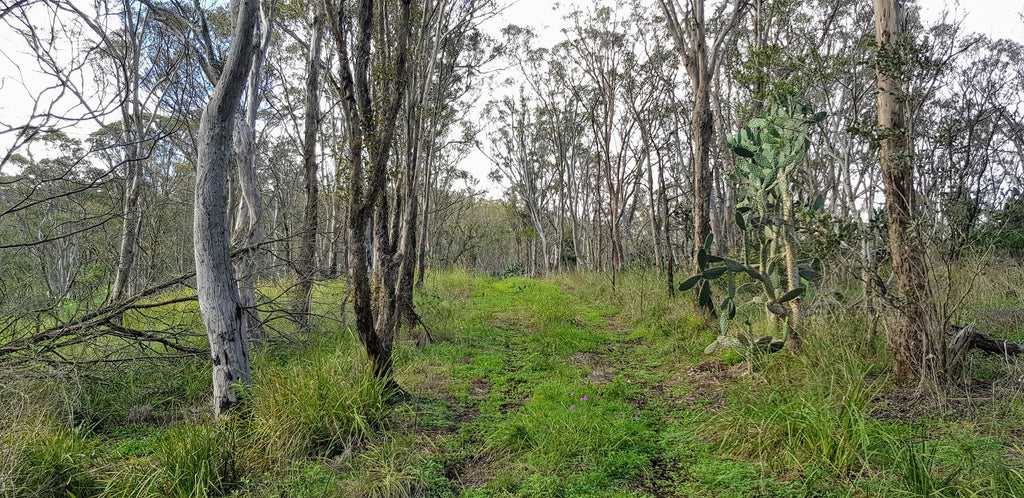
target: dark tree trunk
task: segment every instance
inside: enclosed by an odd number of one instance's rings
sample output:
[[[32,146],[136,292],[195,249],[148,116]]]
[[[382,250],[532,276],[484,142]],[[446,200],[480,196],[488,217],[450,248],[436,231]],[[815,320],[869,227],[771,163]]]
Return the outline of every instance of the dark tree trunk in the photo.
[[[937,325],[929,288],[924,249],[919,234],[914,231],[915,207],[914,175],[907,118],[908,113],[899,72],[907,69],[900,67],[884,67],[880,65],[876,75],[880,142],[880,159],[885,192],[889,240],[897,304],[895,321],[890,337],[893,353],[894,382],[905,386],[919,380],[939,386],[945,384],[946,352],[944,335]],[[902,3],[898,0],[874,0],[876,40],[880,53],[879,58],[886,60],[897,54],[904,35],[903,26]]]
[[[312,305],[312,289],[316,271],[315,257],[316,241],[318,230],[319,192],[318,165],[316,149],[320,118],[319,100],[320,58],[322,35],[322,21],[319,13],[314,15],[307,68],[307,78],[304,98],[305,102],[303,149],[304,181],[305,185],[305,205],[298,260],[295,267],[298,279],[296,288],[295,315],[298,326],[303,330],[309,327],[308,319]]]

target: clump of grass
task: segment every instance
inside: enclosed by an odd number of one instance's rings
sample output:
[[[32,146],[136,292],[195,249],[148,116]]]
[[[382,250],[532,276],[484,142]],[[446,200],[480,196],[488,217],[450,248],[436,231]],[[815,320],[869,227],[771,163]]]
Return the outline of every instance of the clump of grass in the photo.
[[[241,449],[244,445],[244,430],[236,423],[218,424],[196,423],[171,428],[162,434],[155,443],[152,454],[147,458],[130,458],[108,477],[104,491],[106,496],[137,497],[163,496],[185,498],[194,498],[225,495],[238,488],[246,472]]]
[[[881,424],[867,416],[867,399],[862,395],[837,397],[817,395],[787,387],[773,387],[761,392],[735,395],[731,409],[711,419],[705,426],[718,439],[720,448],[733,455],[754,459],[781,467],[817,467],[829,470],[836,477],[845,477],[864,468],[868,457],[877,445],[883,441],[884,431]]]
[[[87,439],[87,431],[82,427],[74,428],[75,420],[82,411],[82,386],[74,369],[50,369],[44,378],[37,378],[39,372],[9,367],[0,372],[0,413],[4,417],[0,429],[0,496],[67,496],[67,492],[87,493],[96,488],[96,482],[88,471],[96,459],[97,447]]]
[[[310,456],[332,456],[342,452],[346,447],[366,438],[380,428],[389,410],[388,395],[361,358],[354,350],[339,349],[333,352],[312,351],[299,361],[283,366],[267,366],[258,373],[253,385],[251,405],[252,411],[251,428],[254,448],[263,454],[256,457],[269,466],[292,459]]]
[[[422,469],[423,456],[409,450],[413,442],[389,435],[385,435],[369,442],[356,459],[353,466],[360,469],[351,479],[341,484],[346,496],[359,496],[371,498],[403,498],[423,495],[426,485]]]
[[[205,424],[188,427],[173,428],[167,432],[165,438],[156,450],[154,457],[162,463],[167,475],[166,483],[162,487],[166,495],[183,497],[206,496],[225,494],[238,484],[244,468],[240,460],[238,438],[238,429],[230,426],[220,427]]]
[[[8,434],[0,439],[0,445],[7,449],[0,451],[0,493],[4,496],[62,497],[71,496],[89,496],[99,491],[99,483],[89,471],[98,457],[98,446],[87,438],[87,431],[81,427],[70,429],[42,420],[37,420],[32,432],[23,432],[14,437]]]

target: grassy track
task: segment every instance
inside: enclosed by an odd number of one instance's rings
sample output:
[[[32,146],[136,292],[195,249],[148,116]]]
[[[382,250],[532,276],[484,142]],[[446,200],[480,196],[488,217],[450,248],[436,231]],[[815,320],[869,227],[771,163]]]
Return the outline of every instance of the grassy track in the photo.
[[[808,322],[805,353],[795,358],[786,353],[751,357],[702,355],[716,334],[692,313],[689,296],[668,300],[655,274],[626,274],[614,292],[604,275],[572,275],[542,279],[494,279],[457,272],[434,274],[417,296],[418,307],[438,342],[419,348],[414,332],[404,331],[396,360],[398,382],[409,396],[387,400],[364,372],[362,355],[350,332],[323,322],[323,332],[300,346],[278,345],[256,354],[251,418],[221,427],[202,420],[207,384],[204,361],[179,362],[100,386],[82,381],[79,392],[23,384],[24,401],[11,410],[13,423],[0,433],[0,493],[21,496],[113,495],[122,496],[893,496],[1024,496],[1021,364],[978,357],[971,368],[987,381],[955,392],[941,408],[887,382],[884,341],[863,345],[863,324],[857,314],[824,313]],[[978,316],[1000,304],[994,292],[977,294]],[[756,308],[744,309],[756,330],[765,330]],[[319,289],[330,301],[341,292],[337,283]]]

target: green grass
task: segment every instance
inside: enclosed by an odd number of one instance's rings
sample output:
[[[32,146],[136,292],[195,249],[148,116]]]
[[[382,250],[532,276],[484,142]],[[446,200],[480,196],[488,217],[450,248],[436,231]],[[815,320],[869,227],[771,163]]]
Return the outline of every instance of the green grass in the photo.
[[[945,411],[907,402],[885,377],[889,366],[884,338],[863,344],[864,320],[855,313],[833,312],[806,321],[804,353],[718,358],[702,355],[718,329],[694,314],[689,294],[668,300],[659,276],[650,272],[621,273],[614,289],[606,274],[566,274],[543,279],[489,277],[453,271],[431,274],[415,299],[437,342],[420,348],[409,331],[403,331],[395,355],[396,377],[409,397],[388,399],[367,372],[365,356],[351,330],[338,326],[336,305],[345,289],[341,282],[323,283],[314,290],[325,317],[314,320],[314,332],[263,347],[253,355],[253,381],[247,417],[226,424],[208,420],[209,377],[207,359],[146,363],[83,379],[68,371],[52,379],[4,384],[0,404],[11,422],[0,429],[0,496],[41,496],[335,496],[1024,496],[1020,363],[975,356],[970,365],[974,377],[992,381],[992,393],[952,392]],[[982,317],[1021,304],[1007,288],[1023,291],[1024,275],[1007,271],[976,289],[962,308],[964,317]],[[773,332],[756,306],[741,309],[759,335]],[[130,318],[154,327],[167,318],[155,315]],[[1004,336],[1020,340],[1021,330],[1011,329]],[[184,303],[174,312],[189,313],[193,303]]]

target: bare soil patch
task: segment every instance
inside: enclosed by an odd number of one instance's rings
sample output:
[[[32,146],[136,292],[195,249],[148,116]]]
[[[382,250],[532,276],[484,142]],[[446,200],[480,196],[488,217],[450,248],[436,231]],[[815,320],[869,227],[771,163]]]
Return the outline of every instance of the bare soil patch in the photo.
[[[475,381],[470,385],[468,395],[475,399],[484,399],[491,391],[491,384],[489,380],[485,379]]]
[[[744,366],[738,365],[730,367],[719,358],[713,358],[688,367],[677,365],[672,376],[658,383],[655,389],[663,394],[672,388],[681,385],[688,385],[691,389],[683,396],[674,398],[676,402],[691,407],[698,406],[707,411],[716,412],[724,406],[728,401],[725,391],[727,386],[734,383],[746,370]]]
[[[615,370],[611,361],[596,353],[590,352],[577,352],[570,356],[570,360],[590,368],[588,376],[580,380],[599,385],[608,384],[614,381],[615,377]]]

